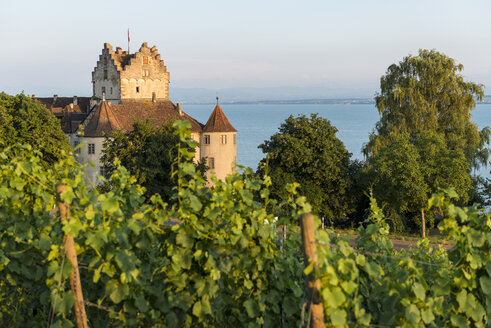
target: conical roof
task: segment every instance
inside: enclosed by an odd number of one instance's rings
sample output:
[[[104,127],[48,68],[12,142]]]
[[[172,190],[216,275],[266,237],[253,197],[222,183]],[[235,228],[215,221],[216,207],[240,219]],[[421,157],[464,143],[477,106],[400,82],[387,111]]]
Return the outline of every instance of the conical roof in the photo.
[[[204,128],[203,127],[203,132],[237,132],[237,130],[233,127],[229,121],[221,108],[218,104],[218,97],[217,100],[217,104],[214,109]]]
[[[88,124],[85,129],[84,135],[87,137],[102,137],[103,133],[108,134],[113,131],[123,129],[112,109],[111,104],[106,101],[102,101],[97,108],[96,111]]]

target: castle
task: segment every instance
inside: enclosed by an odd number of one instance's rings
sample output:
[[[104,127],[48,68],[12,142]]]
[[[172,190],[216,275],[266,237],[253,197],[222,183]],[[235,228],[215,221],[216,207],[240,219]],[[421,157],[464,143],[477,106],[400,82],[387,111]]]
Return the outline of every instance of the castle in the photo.
[[[60,120],[63,131],[67,134],[73,147],[81,145],[75,155],[81,163],[93,162],[95,166],[87,165],[87,173],[89,180],[95,183],[98,175],[104,175],[101,159],[105,136],[110,136],[112,131],[130,131],[134,121],[150,119],[158,126],[164,121],[187,120],[191,123],[191,137],[200,144],[196,150],[195,161],[206,157],[208,169],[207,176],[213,171],[219,180],[224,180],[227,175],[235,171],[237,131],[231,124],[217,102],[206,124],[202,124],[184,112],[178,102],[177,106],[169,100],[169,87],[170,75],[155,46],[150,48],[145,42],[136,53],[132,54],[117,47],[115,52],[110,44],[106,42],[92,74],[93,97],[76,97],[70,98],[54,96],[53,98],[36,98],[42,103]]]

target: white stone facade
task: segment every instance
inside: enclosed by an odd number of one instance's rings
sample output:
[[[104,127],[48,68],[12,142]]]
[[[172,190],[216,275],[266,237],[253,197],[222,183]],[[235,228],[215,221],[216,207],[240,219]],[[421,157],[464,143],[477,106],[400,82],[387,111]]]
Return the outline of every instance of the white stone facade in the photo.
[[[103,137],[80,137],[76,135],[71,135],[70,140],[74,149],[74,155],[78,162],[86,166],[85,171],[86,169],[87,180],[96,186],[97,182],[97,176],[102,175],[103,166],[100,160],[102,156],[102,154],[104,139]]]
[[[237,146],[236,144],[237,132],[202,132],[200,144],[201,152],[201,157],[206,157],[207,159],[206,163],[210,169],[207,173],[208,180],[212,171],[213,171],[218,179],[224,181],[226,176],[236,171],[236,162]]]

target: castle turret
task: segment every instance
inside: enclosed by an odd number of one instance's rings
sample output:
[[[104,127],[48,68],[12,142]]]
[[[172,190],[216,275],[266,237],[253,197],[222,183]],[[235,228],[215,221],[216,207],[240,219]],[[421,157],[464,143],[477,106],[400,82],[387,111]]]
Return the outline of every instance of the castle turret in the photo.
[[[208,167],[210,168],[207,174],[208,176],[210,171],[214,172],[218,179],[224,181],[226,176],[236,170],[237,138],[237,131],[231,124],[218,103],[218,96],[217,98],[217,103],[201,134],[201,157],[206,157]]]

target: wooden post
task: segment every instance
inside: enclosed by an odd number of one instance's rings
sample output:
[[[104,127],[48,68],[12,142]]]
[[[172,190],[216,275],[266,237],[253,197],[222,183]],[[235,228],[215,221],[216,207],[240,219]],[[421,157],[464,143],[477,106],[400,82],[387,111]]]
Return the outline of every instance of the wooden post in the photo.
[[[88,328],[84,302],[83,297],[79,273],[78,264],[73,236],[65,236],[65,252],[66,256],[70,261],[73,267],[73,269],[70,275],[70,285],[76,301],[74,307],[77,323],[77,328]],[[60,198],[61,193],[66,190],[66,186],[63,184],[59,184],[56,186],[56,190],[58,201],[58,205],[61,221],[68,220],[70,219],[70,214],[69,209],[66,203],[62,202]]]
[[[424,210],[425,209],[421,208],[422,225],[422,237],[423,239],[426,238],[426,230],[425,217]]]
[[[301,226],[302,240],[304,251],[304,257],[305,267],[307,267],[311,261],[314,263],[314,270],[307,276],[308,290],[308,296],[311,301],[310,305],[311,309],[311,328],[324,328],[325,326],[322,300],[320,294],[320,289],[321,285],[320,280],[315,277],[318,259],[316,249],[314,218],[312,214],[308,213],[302,215],[300,220]]]

